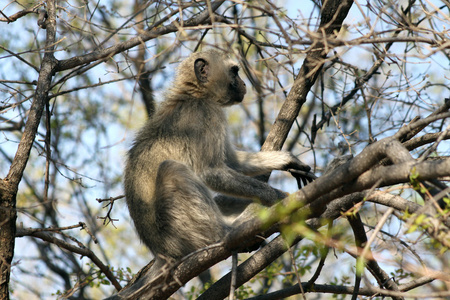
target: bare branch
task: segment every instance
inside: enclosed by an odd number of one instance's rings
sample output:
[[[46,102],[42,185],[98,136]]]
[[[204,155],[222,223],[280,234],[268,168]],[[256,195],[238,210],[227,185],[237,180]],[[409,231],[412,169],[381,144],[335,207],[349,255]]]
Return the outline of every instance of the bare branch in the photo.
[[[0,22],[5,22],[9,23],[17,21],[18,19],[31,13],[36,13],[37,9],[38,8],[44,5],[44,2],[39,2],[39,3],[27,9],[22,10],[10,16],[6,16],[1,10],[0,12],[2,16],[3,14],[3,18],[0,18]]]
[[[79,247],[75,246],[55,237],[52,235],[43,231],[36,229],[32,229],[18,228],[16,233],[16,237],[20,237],[29,236],[39,238],[43,240],[56,245],[59,247],[81,255],[81,256],[85,256],[92,260],[93,263],[99,267],[99,268],[107,277],[118,291],[122,289],[121,285],[116,279],[110,268],[103,264],[103,263],[90,249],[83,246]]]
[[[315,41],[308,53],[290,91],[286,100],[283,105],[273,126],[262,148],[263,151],[276,150],[280,150],[285,141],[294,121],[297,117],[300,110],[306,100],[306,96],[315,82],[325,61],[326,55],[330,48],[324,44],[328,35],[334,34],[339,31],[344,20],[353,3],[351,0],[343,1],[325,1],[322,9],[321,22],[320,26],[317,32],[322,38]]]
[[[97,61],[105,61],[117,54],[125,51],[142,43],[166,34],[178,31],[180,28],[179,23],[175,21],[168,25],[159,27],[152,30],[144,32],[129,40],[115,45],[108,48],[89,53],[82,56],[75,57],[65,60],[60,61],[58,64],[57,71],[62,71],[74,68],[75,67]],[[183,27],[194,27],[209,22],[209,10],[205,10],[197,16],[183,22]],[[213,12],[225,1],[216,1],[210,4]]]

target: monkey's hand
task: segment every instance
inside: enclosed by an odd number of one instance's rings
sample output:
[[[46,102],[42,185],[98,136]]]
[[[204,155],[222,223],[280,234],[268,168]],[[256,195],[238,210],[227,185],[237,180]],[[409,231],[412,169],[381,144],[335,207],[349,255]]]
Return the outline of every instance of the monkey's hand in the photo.
[[[297,182],[299,188],[306,185],[308,182],[312,182],[313,180],[317,178],[311,171],[311,167],[307,165],[302,162],[295,156],[289,152],[281,152],[284,153],[288,156],[287,163],[285,166],[284,170],[290,172],[292,176],[296,178]]]
[[[308,173],[311,169],[312,168],[308,165],[299,160],[298,158],[291,153],[289,152],[281,152],[284,153],[287,157],[288,155],[287,162],[285,165],[283,170],[288,171],[292,169],[295,170],[302,171]]]
[[[289,169],[288,171],[290,172],[292,176],[296,179],[299,190],[302,186],[302,185],[305,186],[310,182],[311,182],[317,178],[314,173],[313,173],[310,171],[307,172],[299,170],[293,169]]]

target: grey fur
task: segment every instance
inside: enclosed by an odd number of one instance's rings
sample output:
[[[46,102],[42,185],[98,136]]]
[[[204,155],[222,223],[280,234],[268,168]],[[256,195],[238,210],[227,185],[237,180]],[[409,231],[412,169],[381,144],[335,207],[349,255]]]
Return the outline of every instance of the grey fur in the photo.
[[[241,102],[245,94],[245,84],[237,74],[238,68],[224,53],[214,50],[194,53],[180,64],[172,87],[168,92],[163,102],[152,117],[137,134],[133,145],[129,152],[125,172],[125,191],[128,207],[140,238],[156,256],[160,255],[176,259],[219,240],[225,235],[238,215],[248,217],[249,211],[242,213],[254,199],[268,206],[287,196],[287,194],[249,176],[253,176],[273,170],[286,170],[290,168],[308,171],[310,169],[290,153],[280,151],[251,153],[233,150],[228,137],[226,118],[222,107]],[[216,203],[211,194],[210,190],[220,193]]]

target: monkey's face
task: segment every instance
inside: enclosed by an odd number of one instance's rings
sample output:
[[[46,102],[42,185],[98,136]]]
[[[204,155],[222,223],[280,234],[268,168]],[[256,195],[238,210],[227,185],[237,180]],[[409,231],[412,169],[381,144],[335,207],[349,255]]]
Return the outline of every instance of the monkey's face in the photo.
[[[215,62],[214,61],[211,67],[214,69],[213,75],[212,82],[211,90],[215,93],[215,99],[220,105],[224,106],[228,106],[236,104],[242,102],[245,94],[246,94],[246,86],[244,82],[239,75],[239,66],[228,58],[225,59]]]
[[[230,82],[228,88],[228,93],[230,100],[229,106],[230,105],[236,104],[242,102],[243,98],[246,93],[246,86],[244,82],[239,76],[238,71],[239,73],[239,68],[237,65],[233,65],[230,69]]]
[[[246,86],[243,80],[239,76],[239,66],[234,62],[224,53],[216,51],[207,51],[202,53],[199,53],[194,62],[194,71],[197,84],[196,84],[203,93],[204,96],[209,98],[223,106],[228,106],[242,102],[243,99],[246,92]]]

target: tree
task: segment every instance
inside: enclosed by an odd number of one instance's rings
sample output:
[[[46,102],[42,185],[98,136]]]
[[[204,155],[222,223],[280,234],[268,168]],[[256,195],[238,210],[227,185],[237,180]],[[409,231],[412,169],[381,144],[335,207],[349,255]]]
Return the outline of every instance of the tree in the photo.
[[[308,293],[361,296],[420,297],[449,297],[450,197],[449,119],[449,4],[445,1],[312,1],[299,4],[295,1],[204,1],[184,2],[158,1],[58,2],[50,0],[29,6],[15,1],[0,9],[3,26],[0,53],[1,168],[0,253],[0,299],[30,295],[44,299],[54,294],[78,299],[108,297],[122,289],[119,296],[166,299],[194,277],[230,256],[233,250],[260,234],[268,242],[254,253],[238,255],[242,260],[236,271],[200,288],[196,279],[187,284],[193,291],[182,290],[181,297],[201,295],[198,299],[223,299],[231,292],[240,298],[277,299]],[[162,271],[157,281],[148,282],[145,268],[130,281],[133,269],[143,267],[151,258],[135,237],[121,194],[122,161],[134,129],[151,116],[176,62],[191,52],[208,47],[222,48],[240,61],[249,87],[246,104],[229,109],[230,126],[237,145],[253,150],[288,149],[313,166],[318,179],[300,189],[286,173],[272,173],[270,183],[292,191],[291,196],[231,232],[223,241],[198,251]],[[224,267],[223,262],[211,270],[212,278]]]

